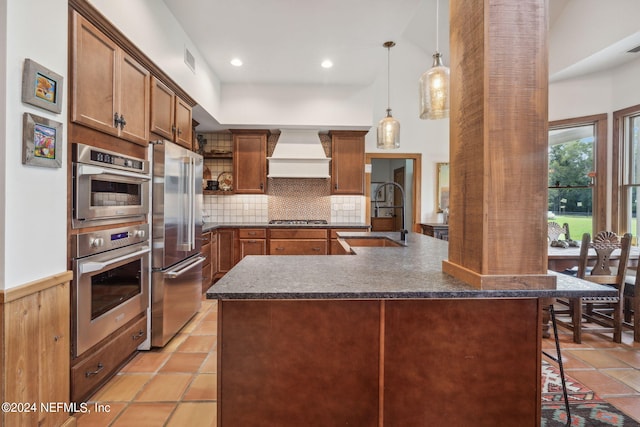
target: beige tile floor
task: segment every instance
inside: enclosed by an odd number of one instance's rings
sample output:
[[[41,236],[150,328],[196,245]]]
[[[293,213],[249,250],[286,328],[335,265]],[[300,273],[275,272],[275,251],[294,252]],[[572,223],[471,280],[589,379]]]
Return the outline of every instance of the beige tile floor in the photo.
[[[217,398],[216,377],[217,305],[215,301],[203,300],[201,309],[187,325],[163,348],[139,353],[114,377],[102,388],[89,399],[89,408],[93,408],[95,403],[110,408],[109,412],[92,412],[77,415],[77,427],[153,427],[160,426],[173,427],[196,426],[203,427],[216,426],[216,402]]]
[[[183,330],[163,348],[140,353],[100,390],[88,400],[91,408],[95,402],[108,407],[110,412],[78,414],[77,427],[151,427],[216,426],[216,410],[217,398],[216,379],[217,305],[215,301],[203,300],[202,308]],[[558,328],[566,374],[592,389],[602,398],[640,422],[640,343],[633,343],[631,332],[623,333],[623,344],[614,344],[606,334],[584,334],[582,344],[574,344],[569,330]],[[554,340],[543,339],[542,347],[553,353],[555,348]]]

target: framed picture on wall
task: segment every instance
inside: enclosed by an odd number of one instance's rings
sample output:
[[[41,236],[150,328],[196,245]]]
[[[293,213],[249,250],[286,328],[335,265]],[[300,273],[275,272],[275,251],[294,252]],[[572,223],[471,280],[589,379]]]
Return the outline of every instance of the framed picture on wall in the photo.
[[[63,77],[30,59],[26,58],[24,64],[22,86],[22,101],[40,108],[60,114],[62,108],[63,86]]]
[[[382,203],[380,202],[386,202],[386,194],[385,187],[378,188],[379,185],[383,183],[379,182],[372,182],[371,185],[371,190],[370,194],[371,198],[371,202],[375,202],[377,199],[378,203]],[[377,193],[376,194],[376,189],[378,189]]]
[[[56,168],[60,168],[62,164],[62,123],[51,120],[28,113],[24,113],[23,118],[23,148],[22,163],[27,165]]]

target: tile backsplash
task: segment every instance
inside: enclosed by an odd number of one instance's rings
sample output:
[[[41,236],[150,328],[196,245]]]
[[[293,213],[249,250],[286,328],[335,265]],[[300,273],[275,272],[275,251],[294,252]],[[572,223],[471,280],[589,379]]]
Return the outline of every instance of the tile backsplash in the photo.
[[[325,220],[331,223],[364,223],[364,196],[331,196],[330,180],[324,179],[268,179],[267,194],[263,195],[203,195],[203,213],[205,222],[228,223],[265,223],[274,219],[316,219]],[[206,141],[204,148],[205,152],[232,150],[232,137],[229,132],[222,133],[206,133],[202,135]],[[232,159],[205,159],[205,165],[208,169],[212,179],[216,180],[220,173],[232,170]],[[330,138],[326,135],[319,135],[326,153],[330,153]],[[279,135],[271,135],[268,140],[268,151],[272,151]]]

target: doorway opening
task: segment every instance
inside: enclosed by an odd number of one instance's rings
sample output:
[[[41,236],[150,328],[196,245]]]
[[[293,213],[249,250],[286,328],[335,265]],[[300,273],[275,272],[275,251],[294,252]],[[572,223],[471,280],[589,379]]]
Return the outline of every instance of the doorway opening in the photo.
[[[365,219],[367,223],[373,226],[372,231],[399,231],[402,223],[401,211],[402,199],[399,191],[394,191],[395,186],[387,186],[381,189],[381,193],[372,198],[372,194],[379,185],[384,182],[395,182],[403,187],[405,195],[404,205],[405,227],[411,231],[420,232],[419,221],[421,217],[421,153],[365,153],[365,164],[371,165],[370,172],[365,173],[366,179],[365,193],[366,201]],[[378,198],[378,208],[376,213],[374,201]],[[384,206],[397,206],[387,208]]]

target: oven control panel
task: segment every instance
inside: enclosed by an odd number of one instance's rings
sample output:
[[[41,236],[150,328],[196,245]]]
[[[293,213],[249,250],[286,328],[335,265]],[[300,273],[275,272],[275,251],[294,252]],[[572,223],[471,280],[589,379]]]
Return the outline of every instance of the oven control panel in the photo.
[[[83,233],[72,236],[72,258],[79,258],[142,242],[147,241],[149,237],[149,224],[134,225],[136,226],[119,227],[111,229]]]
[[[79,143],[72,144],[72,160],[77,163],[90,164],[102,166],[106,166],[118,169],[145,174],[149,174],[149,161],[100,148]]]

